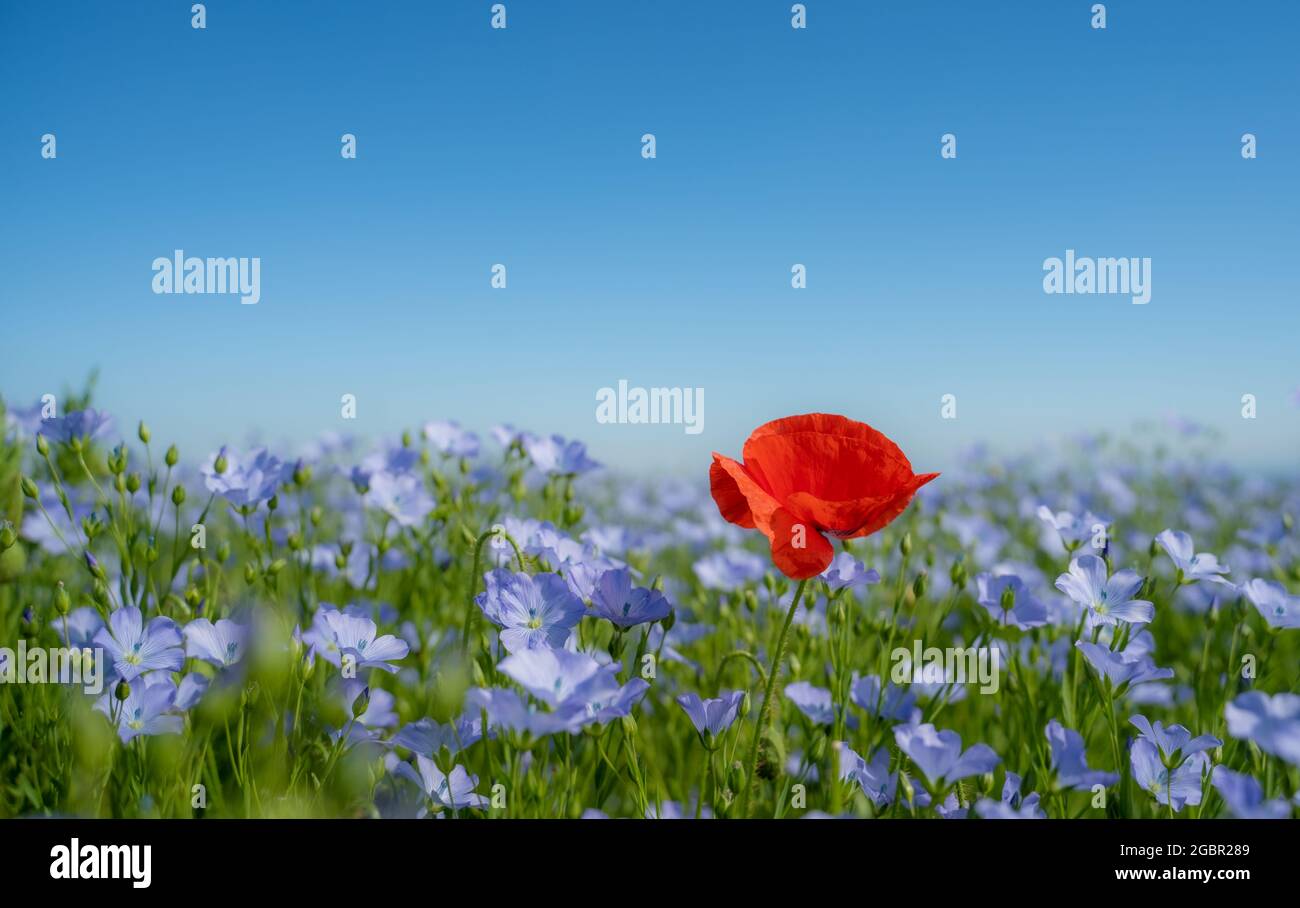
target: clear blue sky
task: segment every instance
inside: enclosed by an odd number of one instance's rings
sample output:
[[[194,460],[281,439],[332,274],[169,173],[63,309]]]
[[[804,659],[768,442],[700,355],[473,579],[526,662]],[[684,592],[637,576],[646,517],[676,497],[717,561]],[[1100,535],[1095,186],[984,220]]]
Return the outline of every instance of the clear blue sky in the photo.
[[[735,453],[753,425],[789,413],[828,409],[868,421],[897,439],[920,469],[948,469],[958,449],[979,440],[1010,450],[1075,430],[1127,430],[1139,419],[1177,413],[1223,430],[1222,452],[1248,462],[1282,463],[1300,447],[1297,239],[1300,235],[1297,3],[1109,2],[1107,30],[1089,28],[1089,2],[808,2],[809,28],[790,29],[790,1],[718,0],[679,3],[507,0],[509,29],[491,30],[487,0],[363,3],[209,2],[207,30],[192,30],[188,3],[2,2],[0,12],[0,394],[25,403],[101,367],[100,402],[128,426],[143,415],[158,435],[201,449],[257,429],[273,440],[347,429],[374,436],[444,416],[481,430],[498,421],[584,438],[597,458],[619,467],[704,467],[711,449]],[[1118,296],[1046,296],[1041,262],[1070,248],[1082,255],[1151,257],[1154,298],[1144,307]],[[705,432],[687,436],[680,427],[596,425],[595,392],[623,377],[633,385],[705,388]],[[150,262],[179,248],[194,256],[260,256],[263,300],[152,294]],[[357,394],[360,419],[340,421],[340,394]],[[1241,394],[1258,395],[1259,419],[1240,419]],[[1241,133],[1258,135],[1259,159],[1241,159]],[[958,420],[939,419],[942,394],[958,396]],[[491,290],[489,268],[506,263],[509,289]],[[808,290],[790,289],[790,266],[808,266]],[[357,135],[358,159],[340,158],[341,134]],[[958,159],[940,159],[942,134],[957,135]],[[658,159],[641,159],[640,136],[657,135]],[[57,135],[58,159],[41,159],[42,134]]]

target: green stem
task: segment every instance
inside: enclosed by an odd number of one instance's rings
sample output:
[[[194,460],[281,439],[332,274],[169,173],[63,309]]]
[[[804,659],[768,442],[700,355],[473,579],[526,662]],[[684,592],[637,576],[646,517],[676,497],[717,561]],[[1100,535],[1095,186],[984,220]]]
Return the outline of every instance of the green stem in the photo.
[[[800,603],[807,581],[801,580],[796,589],[791,606],[784,621],[767,677],[765,692],[750,749],[748,762],[749,768],[746,779],[740,814],[742,818],[749,818],[752,792],[755,786],[760,742],[767,729],[772,696],[785,655],[788,633]]]

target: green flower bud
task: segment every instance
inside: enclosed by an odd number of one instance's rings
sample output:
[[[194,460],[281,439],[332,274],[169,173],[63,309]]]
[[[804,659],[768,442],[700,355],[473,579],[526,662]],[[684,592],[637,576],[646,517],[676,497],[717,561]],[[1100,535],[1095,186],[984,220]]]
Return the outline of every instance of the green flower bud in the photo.
[[[913,584],[913,591],[914,595],[918,600],[925,596],[928,581],[926,573],[922,572],[917,575]]]
[[[145,444],[149,443],[151,438],[151,434],[147,426],[143,421],[139,421],[137,434],[140,441]]]
[[[637,724],[635,718],[630,714],[621,717],[620,721],[624,734],[629,737],[634,737],[637,732]]]
[[[130,696],[131,690],[129,683],[127,681],[123,680],[116,685],[114,693],[117,700],[120,701],[125,701]]]
[[[287,536],[286,543],[291,551],[296,552],[302,548],[302,543],[303,543],[301,535],[296,531],[291,533]]]
[[[746,690],[738,708],[738,717],[742,720],[746,718],[750,714],[752,707],[752,702],[750,693]]]
[[[323,512],[322,508],[318,506],[314,506],[309,513],[309,517],[312,527],[318,527],[323,519]]]
[[[61,615],[66,615],[70,612],[71,604],[70,597],[66,590],[63,582],[59,581],[56,586],[55,599],[55,605],[57,612]]]
[[[954,587],[959,591],[965,588],[968,576],[967,570],[963,561],[955,561],[950,571],[950,578]]]
[[[353,719],[358,718],[365,713],[369,706],[370,702],[370,689],[367,685],[353,702],[351,708]]]
[[[126,490],[133,495],[141,489],[142,485],[142,478],[138,472],[133,472],[126,477]]]
[[[37,486],[29,477],[23,476],[20,481],[22,493],[28,498],[32,500],[37,500],[39,496],[39,491]]]
[[[267,571],[270,576],[277,576],[287,565],[286,559],[280,559],[276,559],[268,566]]]
[[[1003,612],[1009,612],[1014,609],[1015,601],[1015,590],[1009,585],[1003,589],[1000,599],[1000,606]]]
[[[125,493],[127,484],[125,476],[119,472],[114,476],[114,489],[120,493]]]
[[[174,444],[168,447],[165,453],[164,460],[166,466],[173,467],[178,463],[179,457],[179,453],[177,448]]]
[[[910,532],[904,534],[899,544],[899,550],[904,557],[910,556],[913,546]]]
[[[49,453],[49,446],[47,441],[43,435],[39,433],[36,436],[36,447],[39,455],[43,458],[47,457]]]
[[[218,475],[223,475],[228,467],[228,459],[224,454],[220,454],[215,458],[213,468],[215,473]]]
[[[231,547],[229,541],[222,541],[217,548],[217,560],[223,564],[228,561],[231,555]]]
[[[9,520],[0,521],[0,552],[6,551],[14,545],[17,541],[17,534]]]
[[[174,505],[178,508],[186,501],[186,492],[184,486],[178,485],[172,489],[171,499]]]
[[[255,565],[251,563],[245,565],[243,573],[244,579],[247,584],[251,585],[255,583],[257,579],[257,569]]]

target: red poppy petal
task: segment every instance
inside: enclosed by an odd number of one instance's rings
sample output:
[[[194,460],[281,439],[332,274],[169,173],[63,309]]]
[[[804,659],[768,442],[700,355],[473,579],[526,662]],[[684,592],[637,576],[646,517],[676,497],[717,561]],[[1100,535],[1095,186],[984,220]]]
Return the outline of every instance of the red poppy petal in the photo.
[[[773,563],[785,576],[799,580],[814,577],[826,570],[832,562],[834,553],[831,544],[813,526],[791,514],[787,509],[780,508],[771,515],[769,538]]]
[[[935,473],[911,477],[891,494],[844,501],[824,501],[808,493],[793,493],[786,501],[786,506],[794,513],[804,515],[822,529],[840,538],[854,538],[876,532],[897,517],[910,503],[917,489],[939,475]]]
[[[866,424],[827,414],[812,414],[774,421],[757,429],[746,442],[743,451],[745,465],[750,474],[778,500],[785,502],[795,493],[807,493],[822,501],[843,502],[866,498],[888,498],[909,485],[913,475],[910,463],[896,444]]]
[[[841,536],[840,538],[857,538],[869,535],[878,531],[898,517],[911,502],[917,489],[934,479],[939,473],[917,475],[908,489],[900,493],[871,513],[864,515],[863,523],[852,532]]]
[[[766,534],[770,514],[780,506],[749,474],[743,465],[732,459],[714,452],[714,461],[710,468],[710,484],[712,496],[723,518],[745,528],[758,528]]]

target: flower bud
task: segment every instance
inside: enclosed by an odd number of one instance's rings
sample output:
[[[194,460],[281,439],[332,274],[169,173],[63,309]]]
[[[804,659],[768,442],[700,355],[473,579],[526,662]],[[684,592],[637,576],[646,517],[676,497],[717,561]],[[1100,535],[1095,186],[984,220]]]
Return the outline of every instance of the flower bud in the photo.
[[[36,447],[39,455],[44,458],[48,456],[49,452],[49,445],[43,434],[38,433],[36,436]]]
[[[128,458],[127,451],[124,442],[114,448],[112,452],[106,460],[106,463],[111,473],[115,475],[121,475],[125,470]]]
[[[57,612],[61,615],[66,615],[69,613],[71,606],[70,596],[66,590],[63,581],[57,583],[55,594],[55,605]]]
[[[173,467],[178,463],[179,457],[179,453],[177,448],[174,444],[168,447],[165,453],[164,460],[166,466]]]
[[[149,443],[151,438],[151,434],[146,424],[141,420],[138,425],[138,429],[137,434],[140,441],[145,444]]]
[[[178,485],[173,488],[171,499],[174,505],[178,508],[183,504],[186,499],[186,494],[184,486]]]
[[[126,490],[133,495],[141,489],[142,485],[142,478],[138,472],[133,472],[126,477]]]
[[[353,702],[351,709],[353,719],[358,718],[365,713],[369,706],[370,702],[370,689],[367,685]]]
[[[118,701],[124,701],[129,698],[131,691],[129,683],[122,679],[116,686],[114,692],[115,696]]]
[[[913,584],[913,593],[916,599],[921,599],[925,595],[928,581],[926,572],[918,573]]]
[[[251,563],[245,565],[243,573],[244,579],[247,584],[251,585],[255,583],[257,578],[257,569],[255,565]]]
[[[16,543],[17,539],[17,534],[9,520],[0,521],[0,552],[6,551]]]
[[[912,540],[910,532],[905,533],[900,541],[899,546],[900,553],[905,557],[909,556],[913,547]]]
[[[1003,589],[1000,599],[1000,606],[1003,612],[1009,612],[1014,609],[1015,601],[1015,590],[1009,585]]]
[[[964,561],[955,561],[950,570],[950,579],[954,587],[959,591],[965,588],[968,576],[966,567]]]
[[[23,476],[20,481],[21,489],[24,495],[31,500],[37,500],[39,496],[39,491],[37,486],[29,477]]]
[[[215,458],[213,466],[214,472],[218,475],[223,475],[226,471],[228,467],[228,460],[224,453],[221,453]]]
[[[312,480],[312,468],[299,460],[296,465],[292,476],[294,484],[299,487],[307,486]]]

